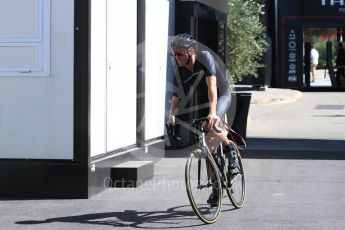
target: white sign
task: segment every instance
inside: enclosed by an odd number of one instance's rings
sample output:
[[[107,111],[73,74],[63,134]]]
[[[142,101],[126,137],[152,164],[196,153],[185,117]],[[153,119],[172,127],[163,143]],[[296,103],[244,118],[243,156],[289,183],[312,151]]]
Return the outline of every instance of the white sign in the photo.
[[[288,82],[297,82],[297,70],[296,72],[297,66],[297,40],[296,35],[293,29],[292,29],[289,34],[288,43]]]
[[[321,5],[324,6],[329,6],[327,5],[333,6],[335,5],[344,6],[345,0],[321,0]]]

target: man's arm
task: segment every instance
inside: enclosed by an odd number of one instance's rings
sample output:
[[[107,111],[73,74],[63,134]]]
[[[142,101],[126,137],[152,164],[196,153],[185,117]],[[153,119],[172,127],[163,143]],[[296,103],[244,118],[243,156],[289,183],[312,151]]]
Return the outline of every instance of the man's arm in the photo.
[[[208,76],[206,79],[207,84],[208,88],[209,109],[209,113],[208,118],[209,116],[210,125],[214,125],[214,123],[218,120],[216,112],[217,98],[217,81],[215,76]]]
[[[208,96],[210,109],[209,110],[209,116],[212,115],[212,117],[216,117],[216,113],[217,95],[217,80],[216,76],[217,74],[217,70],[215,60],[211,53],[207,51],[202,51],[199,57],[199,61],[205,66],[206,70],[206,81],[208,88]]]
[[[175,117],[178,111],[179,99],[180,98],[176,96],[172,96],[172,100],[169,116],[169,123],[173,124],[174,122],[175,124]]]

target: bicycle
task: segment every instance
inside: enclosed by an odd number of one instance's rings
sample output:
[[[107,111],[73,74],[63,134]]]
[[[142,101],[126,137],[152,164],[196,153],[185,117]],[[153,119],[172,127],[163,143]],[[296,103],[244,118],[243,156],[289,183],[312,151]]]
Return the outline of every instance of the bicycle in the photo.
[[[203,223],[210,224],[216,222],[219,217],[221,211],[223,190],[225,189],[228,196],[231,202],[235,208],[240,208],[244,205],[245,197],[245,176],[241,157],[239,149],[233,141],[229,140],[230,142],[231,151],[234,151],[237,155],[239,163],[239,166],[236,173],[230,173],[229,164],[229,158],[223,152],[222,144],[220,145],[216,154],[212,154],[206,144],[205,135],[206,137],[206,132],[203,127],[203,123],[208,119],[206,117],[201,119],[195,119],[190,122],[196,134],[196,145],[194,150],[190,154],[185,167],[185,181],[187,193],[190,203],[195,213]],[[212,192],[217,195],[216,202],[212,203],[208,199]]]

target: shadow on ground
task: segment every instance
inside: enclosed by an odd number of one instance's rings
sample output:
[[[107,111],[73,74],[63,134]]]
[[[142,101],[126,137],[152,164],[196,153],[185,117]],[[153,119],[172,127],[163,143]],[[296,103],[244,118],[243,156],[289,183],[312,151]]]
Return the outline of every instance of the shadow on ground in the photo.
[[[128,227],[148,229],[175,229],[192,227],[204,225],[201,221],[199,224],[190,224],[186,225],[185,223],[191,223],[192,220],[197,220],[196,216],[192,210],[190,205],[184,205],[186,206],[181,206],[170,208],[165,211],[142,212],[134,210],[126,210],[119,212],[96,213],[52,218],[44,220],[28,220],[15,222],[16,224],[29,226],[30,225],[46,224],[59,222],[60,223],[75,223],[82,224],[101,225],[117,227]],[[229,205],[223,205],[223,212],[226,212],[234,210],[233,206]]]
[[[247,149],[242,152],[242,158],[263,159],[295,159],[326,160],[345,160],[345,140],[330,140],[298,139],[289,139],[267,138],[247,138]],[[193,147],[189,147],[184,149],[174,150],[165,150],[165,158],[187,158]]]
[[[294,159],[325,160],[345,160],[345,141],[343,140],[301,139],[285,139],[263,138],[248,138],[248,148],[243,154],[243,158],[266,159]]]

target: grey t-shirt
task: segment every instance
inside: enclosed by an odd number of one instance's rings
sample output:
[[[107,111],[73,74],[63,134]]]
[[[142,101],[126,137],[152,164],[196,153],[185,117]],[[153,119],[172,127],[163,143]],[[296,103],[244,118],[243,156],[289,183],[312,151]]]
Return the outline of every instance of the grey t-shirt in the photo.
[[[215,76],[217,80],[217,88],[218,98],[230,91],[230,85],[225,75],[225,70],[221,71],[219,67],[211,53],[207,51],[200,51],[196,56],[196,60],[192,72],[184,67],[178,67],[175,73],[173,95],[179,97],[182,102],[182,105],[187,105],[182,109],[186,109],[186,107],[191,107],[188,112],[192,112],[191,110],[198,113],[199,117],[207,116],[209,109],[208,93],[208,89],[206,81],[206,77]]]

